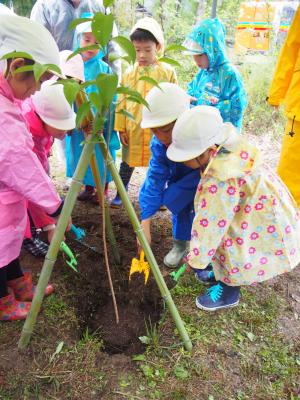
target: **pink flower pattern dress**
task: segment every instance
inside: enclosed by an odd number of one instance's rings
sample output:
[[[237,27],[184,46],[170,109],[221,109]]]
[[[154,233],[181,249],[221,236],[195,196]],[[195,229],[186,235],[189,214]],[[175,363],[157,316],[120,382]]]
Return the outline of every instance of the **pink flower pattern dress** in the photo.
[[[232,152],[218,152],[208,166],[202,177],[195,196],[195,210],[196,214],[192,228],[192,235],[188,257],[188,262],[193,268],[204,269],[208,264],[212,263],[216,279],[231,286],[254,285],[295,268],[300,263],[300,214],[296,204],[289,191],[277,175],[262,165],[259,151],[242,137]]]

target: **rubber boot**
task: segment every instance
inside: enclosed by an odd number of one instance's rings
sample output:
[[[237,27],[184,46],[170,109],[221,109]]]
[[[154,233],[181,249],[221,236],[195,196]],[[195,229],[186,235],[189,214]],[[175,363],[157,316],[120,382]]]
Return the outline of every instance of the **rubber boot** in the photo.
[[[169,268],[177,268],[188,248],[189,242],[190,241],[178,240],[174,240],[173,242],[173,246],[169,253],[164,257],[164,264]]]
[[[111,208],[115,208],[117,209],[121,207],[122,205],[123,204],[118,192],[117,193],[114,199],[111,201],[110,206]],[[128,191],[128,185],[125,186],[126,191]]]
[[[7,286],[13,290],[16,299],[20,301],[31,301],[33,298],[35,290],[35,287],[32,282],[32,277],[31,273],[27,271],[28,272],[25,272],[23,276],[12,280],[8,280],[7,282]],[[51,294],[54,290],[53,286],[50,284],[46,286],[45,292],[45,296],[47,296]]]
[[[17,301],[13,292],[10,288],[9,290],[9,294],[7,296],[0,298],[0,321],[9,321],[22,320],[26,319],[26,317],[29,311],[31,304],[30,302],[25,302]]]
[[[95,188],[93,186],[87,185],[86,185],[84,190],[82,192],[81,191],[77,197],[78,200],[81,201],[88,201],[92,200],[95,194]]]

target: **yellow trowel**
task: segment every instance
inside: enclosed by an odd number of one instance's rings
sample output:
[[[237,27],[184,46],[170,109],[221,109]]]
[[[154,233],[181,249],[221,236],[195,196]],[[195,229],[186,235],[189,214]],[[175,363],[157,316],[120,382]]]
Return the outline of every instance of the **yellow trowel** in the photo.
[[[138,258],[133,258],[132,261],[130,270],[129,275],[129,282],[131,279],[131,275],[135,273],[143,273],[145,277],[145,284],[146,286],[149,277],[150,271],[150,267],[148,262],[143,259],[145,258],[144,251],[141,251],[139,260]]]

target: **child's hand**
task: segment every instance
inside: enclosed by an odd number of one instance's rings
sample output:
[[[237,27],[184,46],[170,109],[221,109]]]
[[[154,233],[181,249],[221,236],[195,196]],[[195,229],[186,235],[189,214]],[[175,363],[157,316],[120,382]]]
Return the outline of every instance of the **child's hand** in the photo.
[[[127,147],[129,143],[129,138],[127,132],[119,132],[120,139],[122,144],[123,145]]]

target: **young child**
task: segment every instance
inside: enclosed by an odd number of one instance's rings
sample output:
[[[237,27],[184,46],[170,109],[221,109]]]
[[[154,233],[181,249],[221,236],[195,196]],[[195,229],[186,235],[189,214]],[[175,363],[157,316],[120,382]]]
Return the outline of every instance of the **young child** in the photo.
[[[62,85],[56,85],[54,80],[48,80],[42,84],[41,89],[28,99],[22,102],[21,106],[24,118],[28,124],[30,132],[32,136],[34,145],[33,149],[47,174],[49,175],[49,158],[52,146],[55,138],[59,140],[65,138],[66,132],[75,128],[76,115],[65,98]],[[49,247],[37,237],[36,230],[41,229],[47,233],[49,243],[51,242],[54,232],[55,226],[55,222],[44,210],[33,203],[29,201],[28,206],[30,220],[31,230],[27,228],[23,245],[27,250],[35,256],[45,256]]]
[[[164,39],[162,30],[158,23],[152,18],[147,17],[138,21],[131,31],[130,38],[136,50],[137,60],[134,66],[128,69],[122,76],[121,84],[140,93],[145,98],[153,85],[145,80],[139,80],[143,76],[147,76],[159,82],[167,82],[178,83],[174,69],[168,65],[158,61],[158,55],[163,54],[164,48]],[[118,105],[115,120],[115,128],[119,133],[122,145],[122,162],[120,168],[120,175],[124,185],[127,189],[131,177],[135,167],[147,167],[150,159],[150,142],[152,135],[150,129],[141,129],[142,105],[131,101],[127,101],[125,96],[120,95],[118,99]],[[111,206],[116,208],[120,207],[122,203],[118,193],[111,203]],[[128,118],[123,114],[117,112],[122,109],[128,111],[135,117],[134,121]]]
[[[167,158],[166,151],[171,142],[173,128],[178,117],[190,107],[190,98],[178,85],[165,82],[160,84],[160,88],[156,87],[152,88],[146,97],[150,111],[144,106],[142,115],[141,128],[146,129],[151,129],[154,134],[151,141],[151,157],[146,177],[139,194],[139,200],[141,223],[149,243],[151,243],[151,219],[163,204],[172,212],[173,238],[173,246],[164,258],[164,264],[170,268],[176,268],[181,261],[182,257],[186,251],[191,237],[191,229],[194,216],[194,199],[197,186],[199,182],[199,171],[171,161]]]
[[[243,84],[240,75],[236,69],[229,61],[225,53],[225,28],[219,19],[206,19],[196,26],[188,36],[183,45],[187,48],[185,54],[193,56],[195,62],[199,68],[199,71],[193,80],[188,84],[188,94],[194,98],[193,105],[207,105],[214,106],[219,109],[224,122],[230,122],[238,128],[241,128],[243,113],[247,103],[247,99]]]
[[[62,203],[50,179],[45,172],[39,160],[32,150],[33,143],[25,121],[16,100],[24,100],[40,88],[41,82],[49,78],[53,75],[45,72],[37,83],[32,71],[24,72],[16,72],[20,67],[37,62],[41,64],[59,64],[59,54],[57,46],[49,32],[42,26],[26,18],[13,15],[0,15],[0,58],[7,54],[17,51],[31,55],[32,59],[17,57],[8,59],[4,73],[0,75],[0,135],[1,139],[0,146],[0,276],[0,320],[4,321],[11,320],[24,319],[29,310],[34,291],[30,272],[23,273],[19,261],[20,252],[27,220],[27,200],[41,207],[54,218],[58,216],[62,207]],[[46,296],[54,290],[50,284],[46,289]]]
[[[84,73],[86,81],[93,80],[101,73],[112,74],[111,68],[102,60],[103,52],[98,49],[85,51],[81,53],[84,63]],[[82,143],[85,139],[82,130],[74,130],[71,135],[66,137],[66,150],[67,172],[67,177],[72,177],[76,168],[83,149]],[[95,192],[96,185],[94,181],[90,165],[83,180],[86,188],[78,195],[78,200],[83,201],[92,200],[93,203],[98,204],[99,200]],[[120,148],[120,144],[117,132],[112,129],[114,122],[114,111],[111,106],[110,115],[110,127],[107,121],[104,127],[104,136],[107,141],[110,130],[110,139],[108,145],[110,153],[115,161],[116,151]],[[97,43],[96,39],[92,32],[91,23],[87,22],[78,26],[77,31],[77,44],[76,48],[90,46]],[[96,158],[101,178],[101,183],[106,186],[112,179],[107,169],[106,173],[106,182],[103,182],[105,169],[104,160],[98,145],[96,145],[95,150]],[[96,85],[92,85],[85,88],[88,95],[98,91]],[[92,17],[92,14],[85,14],[81,17]]]
[[[207,266],[211,263],[216,283],[203,295],[197,297],[196,304],[198,308],[209,311],[235,306],[239,303],[240,285],[255,285],[285,272],[290,271],[300,263],[300,216],[294,200],[284,184],[277,175],[262,165],[259,151],[234,131],[233,126],[229,123],[224,123],[218,109],[208,106],[198,106],[183,113],[178,119],[173,130],[172,142],[167,151],[167,156],[173,161],[182,162],[188,167],[201,169],[201,183],[198,187],[195,199],[195,216],[192,229],[192,236],[189,253],[187,259],[190,266],[198,271],[196,275],[201,281],[214,281]]]

